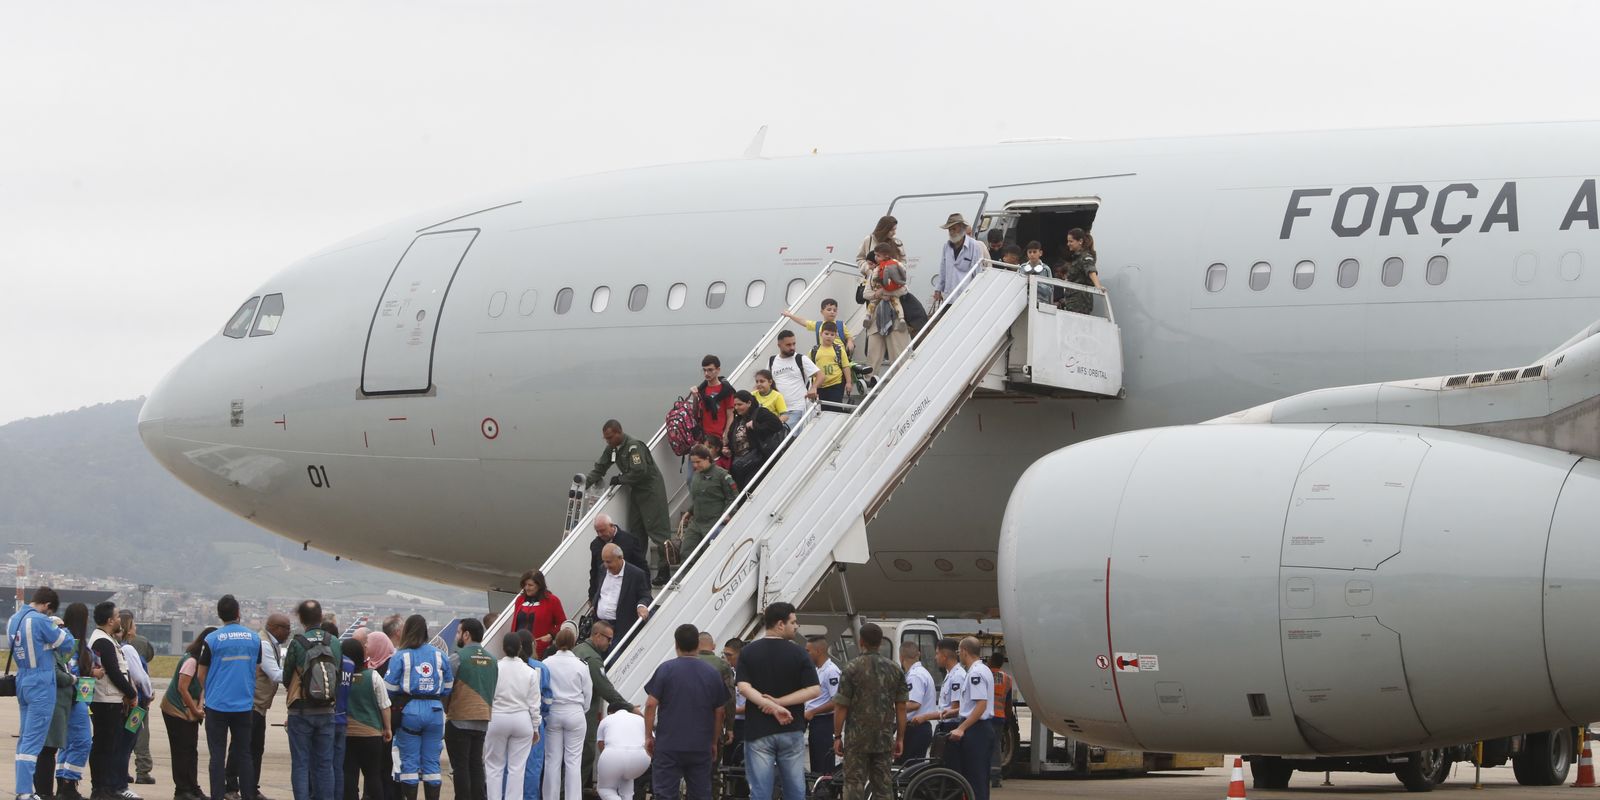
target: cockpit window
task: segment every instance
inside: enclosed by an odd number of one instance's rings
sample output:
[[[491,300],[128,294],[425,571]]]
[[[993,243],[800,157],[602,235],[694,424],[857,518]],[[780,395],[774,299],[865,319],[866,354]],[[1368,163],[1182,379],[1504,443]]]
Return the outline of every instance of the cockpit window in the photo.
[[[283,294],[270,294],[263,297],[260,308],[260,312],[250,333],[251,337],[272,335],[276,331],[284,310]]]
[[[243,304],[230,319],[223,331],[224,335],[230,338],[244,338],[249,331],[251,323],[254,318],[255,312],[261,298],[257,297],[252,297]]]

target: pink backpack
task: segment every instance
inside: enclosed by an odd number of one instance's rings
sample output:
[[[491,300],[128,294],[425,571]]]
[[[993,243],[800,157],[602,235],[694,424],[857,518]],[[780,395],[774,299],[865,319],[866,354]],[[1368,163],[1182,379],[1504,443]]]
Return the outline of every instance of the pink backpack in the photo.
[[[667,440],[674,454],[680,456],[685,456],[702,438],[699,422],[699,394],[693,393],[687,397],[679,397],[666,414],[665,420]]]

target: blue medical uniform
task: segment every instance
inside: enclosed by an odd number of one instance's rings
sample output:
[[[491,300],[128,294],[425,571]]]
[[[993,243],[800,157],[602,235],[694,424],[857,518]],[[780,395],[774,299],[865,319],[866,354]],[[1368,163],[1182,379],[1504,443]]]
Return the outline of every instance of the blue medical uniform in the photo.
[[[453,686],[453,678],[448,659],[435,647],[425,644],[419,647],[400,650],[391,658],[385,680],[391,696],[404,703],[399,730],[395,731],[394,742],[400,753],[401,763],[398,779],[401,784],[414,785],[420,782],[438,786],[443,782],[440,761],[444,723],[444,713],[441,699],[449,694]]]
[[[523,800],[540,800],[542,793],[542,778],[548,718],[553,697],[550,673],[539,659],[529,659],[529,664],[540,674],[541,708],[540,740],[531,748],[524,774]]]
[[[88,703],[76,699],[77,686],[67,690],[74,692],[74,701],[69,713],[66,745],[57,752],[56,777],[61,780],[82,781],[92,744],[92,732]],[[69,634],[66,643],[57,649],[57,654],[65,654],[65,669],[75,679],[81,678],[78,641]]]
[[[33,793],[33,780],[38,756],[43,749],[54,712],[57,691],[55,650],[71,638],[68,632],[31,605],[16,613],[9,621],[7,630],[17,671],[16,688],[21,714],[20,732],[15,759],[16,795],[29,795]]]

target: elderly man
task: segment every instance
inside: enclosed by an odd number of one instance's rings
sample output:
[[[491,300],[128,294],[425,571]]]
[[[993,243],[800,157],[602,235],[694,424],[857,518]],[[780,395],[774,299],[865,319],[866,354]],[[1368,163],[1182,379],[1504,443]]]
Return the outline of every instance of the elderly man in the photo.
[[[609,515],[602,513],[595,517],[594,528],[596,536],[590,543],[591,559],[589,594],[592,598],[598,591],[601,578],[602,564],[601,551],[605,545],[614,543],[621,547],[626,561],[648,572],[648,564],[643,540],[616,525]]]
[[[634,624],[648,619],[651,600],[649,575],[643,570],[626,562],[621,548],[614,543],[605,545],[602,550],[603,569],[599,586],[592,598],[596,619],[611,623],[615,630],[615,640],[622,640]]]
[[[939,272],[935,277],[934,296],[935,304],[954,300],[962,281],[988,254],[982,243],[968,234],[969,228],[962,214],[950,214],[942,228],[948,232],[949,240],[941,250]]]

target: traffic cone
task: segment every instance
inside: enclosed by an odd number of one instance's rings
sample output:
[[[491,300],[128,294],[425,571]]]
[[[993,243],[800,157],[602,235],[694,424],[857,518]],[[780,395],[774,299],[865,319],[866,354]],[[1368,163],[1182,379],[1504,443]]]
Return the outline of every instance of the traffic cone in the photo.
[[[1593,763],[1593,756],[1591,746],[1591,741],[1585,728],[1582,750],[1578,765],[1578,772],[1575,787],[1582,788],[1593,788],[1597,786],[1596,778]]]
[[[1232,800],[1235,798],[1246,798],[1246,793],[1244,779],[1242,758],[1236,756],[1233,768],[1232,775],[1227,794],[1225,800]]]

